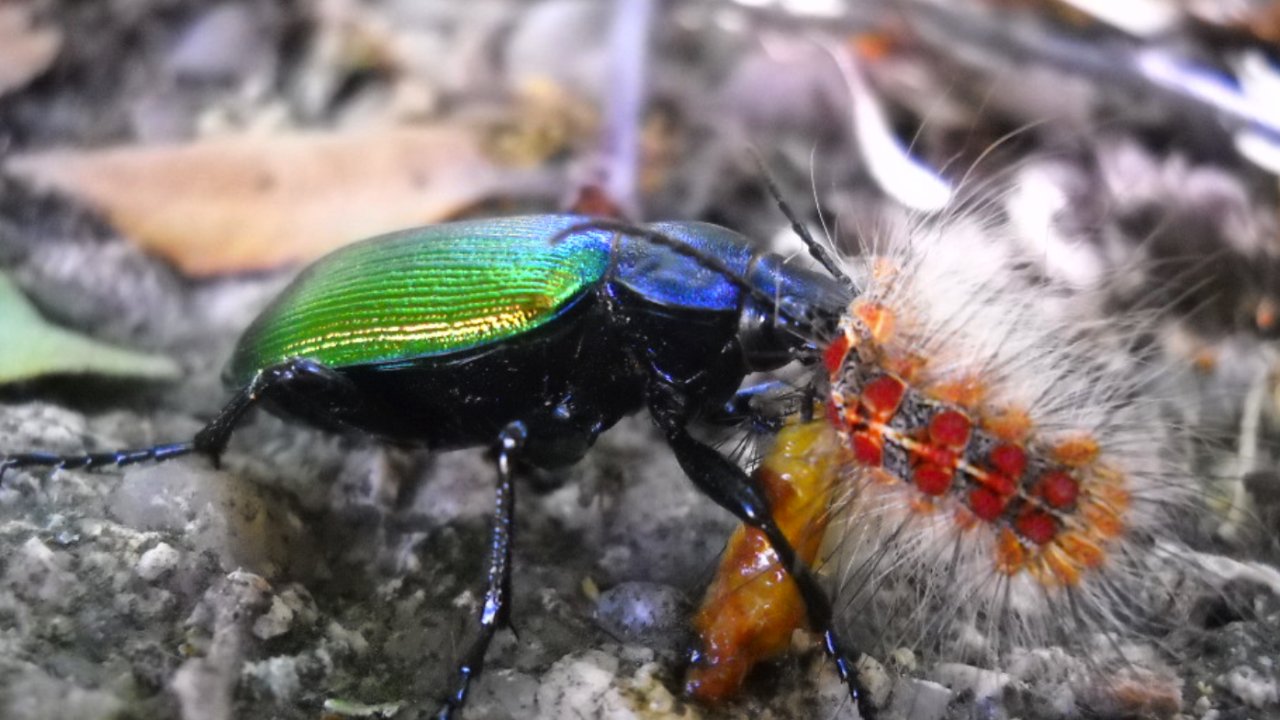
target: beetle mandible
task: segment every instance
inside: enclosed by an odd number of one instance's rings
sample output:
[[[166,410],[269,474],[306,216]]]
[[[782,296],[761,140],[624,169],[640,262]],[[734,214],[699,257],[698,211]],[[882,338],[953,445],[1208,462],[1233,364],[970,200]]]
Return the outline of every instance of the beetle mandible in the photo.
[[[444,449],[493,444],[499,482],[480,632],[458,664],[456,681],[438,715],[445,719],[462,707],[496,629],[508,621],[515,465],[555,468],[580,460],[601,433],[624,416],[646,408],[665,436],[683,470],[701,491],[767,537],[801,591],[810,621],[866,718],[871,709],[849,657],[830,627],[831,605],[825,592],[774,522],[763,493],[742,469],[688,432],[689,423],[726,405],[751,371],[776,369],[798,358],[812,360],[814,325],[834,322],[853,296],[853,288],[826,275],[787,265],[778,254],[755,251],[743,235],[706,223],[670,222],[642,226],[570,215],[540,215],[450,223],[391,233],[341,248],[306,268],[242,334],[223,378],[236,394],[192,440],[134,450],[62,456],[38,452],[4,455],[0,469],[30,466],[69,467],[121,466],[200,453],[217,462],[238,422],[255,404],[328,430],[354,429],[387,440]],[[802,232],[811,253],[831,270],[823,248]]]

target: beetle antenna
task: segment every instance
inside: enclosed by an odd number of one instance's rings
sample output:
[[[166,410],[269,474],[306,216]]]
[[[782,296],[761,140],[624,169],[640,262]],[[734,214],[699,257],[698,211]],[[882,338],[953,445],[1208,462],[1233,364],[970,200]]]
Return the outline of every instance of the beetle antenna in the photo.
[[[768,307],[773,307],[776,315],[785,319],[797,330],[815,331],[812,319],[802,317],[783,308],[774,296],[749,283],[743,276],[718,259],[682,241],[657,231],[628,222],[601,218],[582,222],[563,229],[550,239],[550,243],[554,245],[575,234],[593,230],[601,230],[631,236],[670,249],[678,254],[691,259],[703,267],[722,276],[744,293]]]
[[[850,276],[842,270],[830,251],[815,239],[783,196],[767,167],[763,158],[756,149],[752,148],[751,153],[768,191],[783,214],[789,222],[792,230],[806,246],[810,255],[818,262],[853,295],[858,295],[856,285]]]

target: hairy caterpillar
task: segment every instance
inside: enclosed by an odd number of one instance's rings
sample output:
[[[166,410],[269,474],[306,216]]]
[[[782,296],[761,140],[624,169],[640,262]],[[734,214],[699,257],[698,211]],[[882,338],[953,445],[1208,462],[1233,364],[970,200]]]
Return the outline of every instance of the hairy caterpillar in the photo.
[[[817,339],[825,358],[816,380],[825,418],[785,429],[757,474],[798,549],[810,549],[836,587],[836,604],[847,634],[875,658],[930,663],[930,678],[970,689],[969,700],[987,703],[1028,674],[1051,677],[1055,695],[1038,698],[1022,712],[1036,718],[1079,714],[1168,716],[1184,705],[1180,679],[1160,658],[1169,638],[1223,581],[1221,569],[1210,570],[1189,547],[1215,515],[1207,493],[1191,472],[1179,435],[1157,398],[1161,378],[1126,351],[1140,328],[1097,322],[1090,295],[1058,293],[1027,271],[1003,222],[951,215],[937,222],[887,225],[875,245],[843,261],[859,292],[833,337]],[[732,693],[755,663],[779,652],[804,617],[768,554],[748,532],[736,534],[695,620],[701,642],[685,686],[696,697],[714,701]],[[919,686],[898,685],[891,704],[898,716],[930,716],[914,699]],[[1275,570],[1261,568],[1275,591]]]

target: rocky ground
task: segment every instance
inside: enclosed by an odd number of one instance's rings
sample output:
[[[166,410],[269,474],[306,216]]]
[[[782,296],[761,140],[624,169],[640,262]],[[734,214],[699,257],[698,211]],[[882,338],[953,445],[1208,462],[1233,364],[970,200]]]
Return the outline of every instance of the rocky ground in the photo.
[[[495,468],[481,448],[434,455],[321,433],[257,413],[236,435],[220,469],[197,457],[103,472],[10,470],[0,484],[0,717],[20,720],[426,717],[435,711],[479,611]],[[175,142],[213,131],[372,125],[416,113],[429,118],[473,107],[463,85],[480,39],[512,43],[509,72],[543,63],[566,74],[565,47],[546,35],[558,16],[529,19],[521,2],[483,3],[474,10],[420,9],[392,0],[368,3],[228,2],[211,7],[189,0],[115,0],[100,2],[33,2],[38,19],[61,31],[61,49],[49,73],[0,97],[0,153]],[[545,487],[521,486],[516,549],[514,631],[499,632],[464,718],[855,717],[839,680],[811,642],[798,637],[798,653],[760,672],[746,698],[721,709],[691,705],[678,693],[690,612],[734,523],[686,482],[648,418],[641,414],[606,434],[586,460]],[[56,375],[0,386],[0,452],[34,449],[75,453],[190,438],[228,399],[218,376],[242,329],[297,270],[290,267],[195,278],[125,239],[120,229],[83,201],[8,176],[0,182],[0,265],[49,320],[108,342],[172,357],[183,371],[172,383]],[[1280,583],[1273,569],[1208,555],[1227,579],[1177,645],[1183,687],[1172,702],[1151,690],[1123,708],[1137,717],[1280,718]],[[1082,683],[1054,673],[1069,665],[1046,657],[991,671],[951,662],[922,680],[870,671],[892,717],[1058,718],[1073,714]],[[757,191],[707,185],[721,166],[694,167],[710,150],[668,157],[648,201],[652,214],[675,217],[685,210],[767,236],[780,225]],[[685,71],[695,92],[750,63],[732,64],[742,39],[694,42],[687,27],[670,43],[698,46],[699,54],[654,73],[671,98],[690,98],[669,81]],[[338,66],[320,49],[339,9],[384,34],[370,54],[400,52],[391,66]],[[556,158],[549,172],[561,185],[497,205],[553,211],[582,169]],[[786,155],[806,157],[813,145],[786,143],[811,131],[812,117],[787,117],[780,97],[767,120]],[[746,79],[721,85],[717,98],[746,114],[765,111]],[[695,127],[686,147],[705,148],[706,112],[676,105],[670,115]],[[1152,645],[1152,666],[1172,662]]]

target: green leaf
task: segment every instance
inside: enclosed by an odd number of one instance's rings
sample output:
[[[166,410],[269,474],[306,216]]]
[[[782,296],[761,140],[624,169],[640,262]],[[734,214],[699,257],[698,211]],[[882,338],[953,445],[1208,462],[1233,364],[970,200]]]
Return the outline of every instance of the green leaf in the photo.
[[[171,358],[119,348],[48,323],[7,276],[0,274],[0,384],[57,374],[89,374],[152,379],[173,379],[179,376],[180,368]]]

